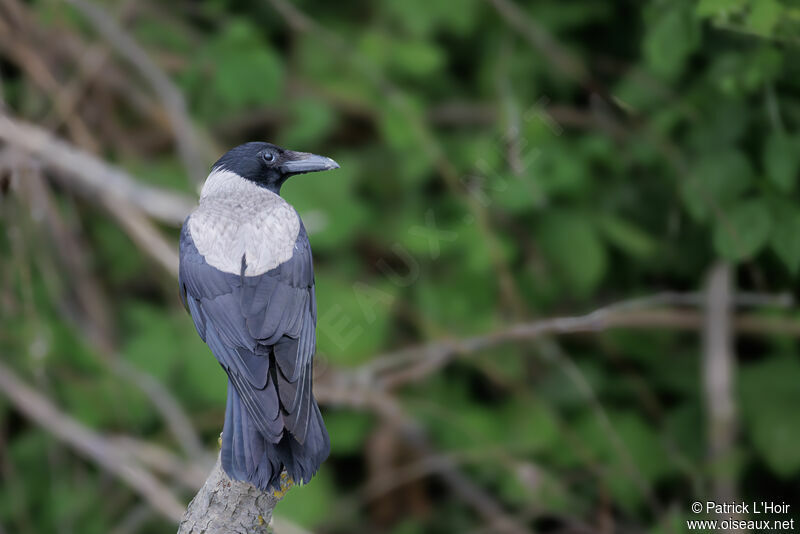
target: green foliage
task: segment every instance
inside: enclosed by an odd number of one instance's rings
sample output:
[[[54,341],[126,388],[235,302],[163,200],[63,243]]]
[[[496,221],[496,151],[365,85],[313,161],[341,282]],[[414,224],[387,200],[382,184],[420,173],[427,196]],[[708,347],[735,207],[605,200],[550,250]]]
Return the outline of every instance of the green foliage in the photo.
[[[324,278],[320,276],[317,284],[318,306],[322,311],[318,317],[318,349],[328,355],[338,364],[348,366],[363,362],[380,349],[390,324],[391,306],[394,301],[393,288],[382,283],[380,286],[358,283],[348,284],[331,274]]]
[[[314,250],[324,253],[346,245],[348,240],[352,238],[355,229],[367,224],[370,213],[368,206],[348,201],[355,196],[359,171],[359,164],[358,160],[345,154],[343,158],[337,155],[337,160],[341,167],[335,180],[311,176],[302,176],[288,182],[282,190],[282,195],[302,214],[305,225],[314,236]]]
[[[771,245],[775,252],[793,274],[797,273],[800,266],[800,212],[792,206],[779,205],[773,215],[775,220],[771,238]]]
[[[165,314],[163,310],[141,302],[132,301],[125,304],[123,322],[129,334],[127,342],[122,347],[123,356],[136,368],[143,369],[170,387],[183,392],[200,403],[218,406],[226,401],[226,380],[223,372],[195,331],[194,327],[183,310],[176,312]]]
[[[324,103],[314,99],[306,98],[299,98],[292,101],[291,109],[292,113],[292,124],[281,134],[281,145],[286,146],[312,146],[322,140],[335,126],[336,115],[333,109]]]
[[[702,221],[717,217],[719,213],[728,209],[750,187],[753,177],[753,172],[750,164],[746,158],[740,151],[733,149],[726,149],[701,156],[692,168],[691,174],[683,182],[681,191],[683,195],[686,209],[696,219]]]
[[[309,527],[321,524],[332,512],[333,500],[335,492],[330,475],[324,465],[311,482],[303,486],[294,486],[281,501],[278,508],[279,513],[300,525]]]
[[[617,247],[624,252],[635,258],[644,260],[653,256],[657,249],[658,244],[656,240],[640,228],[624,219],[610,215],[600,217],[599,224],[604,236],[609,242]]]
[[[617,300],[666,291],[701,291],[711,265],[729,262],[738,291],[792,292],[800,272],[800,72],[796,62],[800,12],[793,0],[504,1],[290,2],[309,17],[288,23],[271,2],[180,0],[129,4],[101,2],[181,90],[211,162],[227,147],[257,138],[334,157],[342,169],[292,178],[281,191],[301,214],[314,250],[318,311],[316,383],[394,350],[438,340],[480,337],[526,320],[583,313]],[[391,471],[420,462],[419,443],[432,446],[434,460],[445,458],[502,507],[537,531],[603,530],[598,518],[612,517],[618,531],[673,533],[690,517],[683,503],[710,498],[711,476],[720,473],[735,480],[743,500],[798,501],[800,372],[793,311],[773,323],[771,313],[737,308],[734,326],[749,326],[734,339],[736,400],[742,430],[732,455],[709,459],[701,336],[688,328],[703,322],[701,307],[663,318],[657,326],[517,341],[462,355],[430,375],[389,391],[422,428],[423,442],[398,428]],[[180,305],[175,285],[112,218],[58,180],[52,180],[53,203],[87,252],[76,274],[62,243],[50,236],[44,211],[29,209],[25,195],[0,193],[0,350],[6,362],[72,417],[103,435],[130,434],[182,454],[150,395],[112,371],[114,357],[153,377],[185,407],[205,443],[212,447],[222,427],[227,380]],[[32,13],[33,39],[73,32],[62,51],[49,44],[44,71],[0,50],[3,107],[87,149],[73,130],[83,122],[101,145],[97,152],[146,183],[193,194],[160,93],[121,54],[109,52],[96,72],[90,69],[94,52],[110,49],[79,11],[55,1],[20,3]],[[381,495],[363,501],[365,484],[381,479],[385,450],[377,450],[387,424],[355,387],[352,406],[321,406],[331,436],[332,456],[307,487],[293,488],[276,513],[320,532],[467,532],[490,529],[435,468]],[[22,416],[1,397],[0,531],[112,533],[142,499]],[[98,349],[81,291],[90,282],[106,297],[111,354]],[[175,531],[169,523],[155,518],[136,533]],[[525,16],[507,20],[496,7],[510,2]],[[55,101],[43,88],[49,74],[62,90]],[[177,245],[176,229],[162,227],[167,240]],[[74,47],[82,63],[68,61]]]
[[[284,73],[283,65],[278,56],[265,42],[251,22],[245,19],[234,19],[191,56],[192,66],[185,74],[185,84],[200,115],[207,119],[218,119],[228,114],[242,111],[254,106],[275,103],[282,93]]]
[[[655,6],[651,14],[652,20],[649,25],[643,44],[643,50],[647,63],[656,74],[669,78],[673,77],[680,73],[685,63],[699,44],[699,29],[692,19],[690,2],[683,0],[669,3],[662,2]]]
[[[714,244],[717,251],[723,258],[731,260],[749,259],[763,247],[769,235],[771,223],[770,213],[766,205],[758,200],[748,200],[731,208],[727,213],[720,217],[720,221],[715,225]]]
[[[556,279],[562,282],[564,291],[584,295],[592,291],[602,279],[607,268],[607,256],[605,247],[595,226],[585,214],[574,212],[553,212],[544,218],[538,225],[537,230],[539,243],[544,253],[552,262]]]
[[[789,193],[794,189],[800,166],[800,138],[794,137],[788,137],[779,133],[774,133],[766,139],[764,150],[764,165],[767,175],[781,192]]]
[[[332,454],[337,455],[353,455],[359,453],[373,425],[372,417],[367,414],[355,412],[328,411],[325,416],[325,423],[331,437],[331,446]]]
[[[797,386],[800,381],[800,365],[793,356],[779,356],[745,366],[741,371],[741,394],[743,415],[749,437],[753,442],[758,453],[776,474],[786,479],[800,472],[800,450],[797,446],[800,435],[800,427],[785,422],[786,406],[796,406],[800,399],[800,390]]]

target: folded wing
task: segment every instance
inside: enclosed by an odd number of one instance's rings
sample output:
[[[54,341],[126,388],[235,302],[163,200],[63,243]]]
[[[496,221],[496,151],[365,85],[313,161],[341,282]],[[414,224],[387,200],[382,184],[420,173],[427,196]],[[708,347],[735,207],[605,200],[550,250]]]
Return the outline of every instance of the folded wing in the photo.
[[[271,270],[257,276],[244,276],[247,258],[242,257],[242,268],[239,274],[224,272],[208,264],[195,246],[186,224],[181,235],[181,260],[179,280],[182,299],[190,312],[198,332],[225,370],[253,425],[264,438],[273,443],[279,443],[287,430],[301,446],[305,441],[310,419],[319,415],[311,394],[312,358],[315,348],[316,310],[312,258],[306,231],[301,227],[291,258]]]

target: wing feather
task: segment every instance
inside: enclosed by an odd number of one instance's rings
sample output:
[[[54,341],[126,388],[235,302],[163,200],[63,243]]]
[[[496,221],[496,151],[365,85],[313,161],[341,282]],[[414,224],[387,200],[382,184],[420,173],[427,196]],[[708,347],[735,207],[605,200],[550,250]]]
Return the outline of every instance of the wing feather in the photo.
[[[186,223],[181,236],[181,261],[179,279],[182,297],[199,333],[227,373],[253,424],[260,434],[275,444],[280,440],[284,430],[288,430],[300,444],[304,442],[312,413],[311,387],[312,359],[315,348],[316,309],[312,259],[306,231],[301,227],[292,259],[259,276],[244,276],[244,266],[240,275],[223,272],[208,264],[196,248]],[[243,454],[248,445],[234,442],[234,455]],[[241,420],[239,413],[232,413],[236,420]]]

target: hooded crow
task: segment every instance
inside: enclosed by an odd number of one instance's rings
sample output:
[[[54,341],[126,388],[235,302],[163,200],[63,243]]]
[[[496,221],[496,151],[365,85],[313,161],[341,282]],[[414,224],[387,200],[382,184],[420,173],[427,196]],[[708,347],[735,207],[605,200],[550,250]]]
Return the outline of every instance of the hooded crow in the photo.
[[[331,158],[287,150],[265,142],[250,142],[230,150],[215,163],[202,188],[198,208],[188,216],[181,231],[179,282],[181,297],[201,337],[228,375],[227,402],[222,438],[221,463],[226,473],[233,479],[250,482],[260,489],[280,489],[280,475],[284,470],[296,483],[307,483],[330,453],[329,438],[312,391],[312,359],[315,348],[316,308],[312,256],[307,233],[296,210],[279,195],[282,184],[292,175],[339,168]]]

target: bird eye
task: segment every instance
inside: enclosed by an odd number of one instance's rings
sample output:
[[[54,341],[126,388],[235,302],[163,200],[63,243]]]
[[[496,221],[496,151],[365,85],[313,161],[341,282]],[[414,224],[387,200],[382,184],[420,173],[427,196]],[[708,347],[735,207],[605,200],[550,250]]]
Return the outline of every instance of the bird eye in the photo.
[[[264,161],[268,163],[272,162],[275,158],[275,155],[271,152],[268,151],[263,153],[262,154],[261,156]]]

